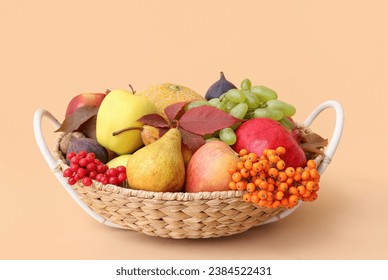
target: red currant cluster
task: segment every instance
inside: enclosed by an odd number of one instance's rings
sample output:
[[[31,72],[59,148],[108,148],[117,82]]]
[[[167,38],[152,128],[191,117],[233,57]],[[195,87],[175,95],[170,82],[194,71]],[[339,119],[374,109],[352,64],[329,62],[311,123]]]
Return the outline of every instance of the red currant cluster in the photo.
[[[67,154],[67,157],[70,162],[70,167],[64,170],[63,175],[64,177],[68,178],[69,185],[73,185],[80,180],[84,186],[92,186],[92,179],[93,179],[104,184],[111,184],[119,186],[126,180],[126,168],[123,166],[119,166],[114,168],[110,168],[106,165],[96,158],[94,153],[88,153],[85,151],[81,151],[78,153],[71,152]]]

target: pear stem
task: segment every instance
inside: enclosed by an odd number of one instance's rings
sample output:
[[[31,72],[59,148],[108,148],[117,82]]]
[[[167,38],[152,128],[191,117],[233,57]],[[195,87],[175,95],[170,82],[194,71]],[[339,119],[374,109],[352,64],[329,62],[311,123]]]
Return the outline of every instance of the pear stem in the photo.
[[[141,127],[130,127],[126,128],[116,131],[112,133],[112,136],[115,136],[123,132],[133,130],[137,130],[141,131],[144,129]]]

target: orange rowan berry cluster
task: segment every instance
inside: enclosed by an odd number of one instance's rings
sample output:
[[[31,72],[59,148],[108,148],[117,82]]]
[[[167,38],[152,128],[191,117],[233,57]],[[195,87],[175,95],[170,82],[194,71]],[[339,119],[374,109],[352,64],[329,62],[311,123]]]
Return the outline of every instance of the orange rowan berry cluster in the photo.
[[[274,208],[282,207],[289,208],[293,208],[298,204],[299,200],[306,201],[314,201],[317,197],[317,193],[319,186],[320,175],[317,170],[317,163],[313,160],[309,160],[306,167],[287,167],[282,157],[286,151],[284,147],[279,147],[275,149],[265,149],[260,157],[256,154],[243,149],[239,152],[240,160],[236,165],[228,170],[231,177],[229,184],[229,189],[244,191],[243,200],[247,202],[251,202],[261,207]]]

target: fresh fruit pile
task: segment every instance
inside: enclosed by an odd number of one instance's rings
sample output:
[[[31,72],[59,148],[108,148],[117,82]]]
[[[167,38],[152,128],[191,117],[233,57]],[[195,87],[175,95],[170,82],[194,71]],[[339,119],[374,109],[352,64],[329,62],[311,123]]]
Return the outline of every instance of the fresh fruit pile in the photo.
[[[313,160],[309,160],[306,167],[286,167],[286,164],[282,157],[286,152],[285,147],[278,147],[275,149],[265,149],[260,156],[245,149],[240,150],[239,154],[240,159],[235,166],[231,167],[228,171],[231,176],[231,180],[228,184],[231,190],[235,190],[244,191],[243,197],[244,201],[254,203],[261,207],[274,208],[283,207],[288,208],[292,208],[297,205],[299,200],[308,201],[314,201],[317,197],[317,192],[319,189],[319,184],[320,176],[316,168],[318,164]]]
[[[314,133],[305,131],[296,125],[292,118],[296,111],[295,107],[279,99],[276,92],[264,86],[252,86],[250,79],[242,80],[240,90],[226,79],[222,71],[220,79],[210,86],[204,97],[185,86],[168,83],[148,87],[137,94],[130,85],[130,90],[108,90],[104,93],[85,93],[75,96],[69,103],[65,114],[65,118],[57,132],[63,132],[60,149],[69,167],[62,172],[70,185],[91,186],[95,181],[127,188],[158,192],[206,192],[236,190],[244,191],[243,199],[262,207],[274,208],[279,207],[291,208],[297,204],[299,200],[310,201],[316,199],[319,186],[319,176],[314,159],[318,154],[322,154],[327,140]]]

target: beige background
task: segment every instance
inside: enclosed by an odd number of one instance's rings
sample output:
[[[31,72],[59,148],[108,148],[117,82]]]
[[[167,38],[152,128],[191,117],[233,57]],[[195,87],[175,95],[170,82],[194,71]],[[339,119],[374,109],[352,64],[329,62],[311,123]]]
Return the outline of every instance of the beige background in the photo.
[[[0,2],[0,70],[1,100],[0,119],[1,125],[0,190],[0,259],[331,259],[387,259],[388,212],[387,141],[388,18],[386,1],[186,1],[17,1]],[[172,240],[150,237],[139,233],[114,229],[97,223],[77,206],[50,171],[38,149],[33,136],[32,122],[35,109],[46,108],[62,121],[68,101],[76,94],[125,87],[130,83],[137,89],[162,82],[182,83],[203,94],[217,78],[221,69],[234,84],[248,77],[255,84],[263,84],[276,89],[281,99],[297,106],[296,120],[303,121],[315,106],[328,99],[338,100],[344,106],[346,117],[344,135],[333,161],[323,176],[319,199],[314,203],[302,205],[294,214],[279,222],[230,237],[207,240]],[[330,138],[334,124],[334,113],[329,109],[314,124],[312,129]],[[45,135],[50,146],[54,139],[52,128],[45,122]]]

